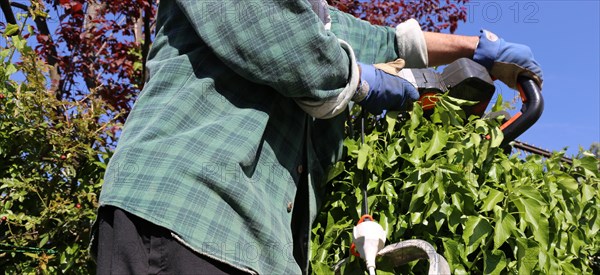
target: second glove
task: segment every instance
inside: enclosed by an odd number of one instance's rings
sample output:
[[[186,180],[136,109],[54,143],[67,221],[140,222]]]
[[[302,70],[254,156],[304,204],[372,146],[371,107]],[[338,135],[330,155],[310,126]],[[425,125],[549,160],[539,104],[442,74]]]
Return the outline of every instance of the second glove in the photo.
[[[475,52],[473,59],[480,64],[486,67],[492,75],[512,88],[516,88],[517,81],[517,77],[522,74],[530,77],[536,81],[540,87],[543,81],[541,67],[534,58],[531,49],[524,45],[506,42],[505,40],[486,30],[482,30],[478,46]]]

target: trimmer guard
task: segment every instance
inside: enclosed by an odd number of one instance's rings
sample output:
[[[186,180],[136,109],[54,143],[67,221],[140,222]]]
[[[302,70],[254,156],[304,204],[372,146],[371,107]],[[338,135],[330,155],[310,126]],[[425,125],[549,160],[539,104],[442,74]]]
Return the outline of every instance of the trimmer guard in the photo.
[[[442,275],[451,274],[449,265],[445,258],[436,252],[434,247],[429,243],[423,240],[416,239],[412,239],[388,245],[378,252],[377,257],[385,258],[396,266],[400,266],[416,260],[420,260],[425,259],[429,261],[429,267],[428,274],[433,275]],[[347,263],[350,258],[345,258],[336,264],[333,268],[336,275],[341,275],[341,267]]]
[[[419,259],[428,259],[430,264],[428,274],[432,275],[435,274],[450,274],[450,268],[448,263],[444,257],[436,252],[434,247],[429,243],[423,240],[413,239],[391,244],[383,248],[378,254],[378,256],[387,258],[393,262],[396,267]]]

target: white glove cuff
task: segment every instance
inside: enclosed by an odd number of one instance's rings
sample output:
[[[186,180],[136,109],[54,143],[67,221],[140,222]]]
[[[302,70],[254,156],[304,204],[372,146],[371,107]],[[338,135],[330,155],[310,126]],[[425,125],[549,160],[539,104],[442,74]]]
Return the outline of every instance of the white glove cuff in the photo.
[[[428,65],[428,60],[427,47],[424,35],[418,22],[414,19],[410,19],[396,26],[396,41],[398,48],[398,53],[399,57],[405,60],[407,68],[426,68]]]

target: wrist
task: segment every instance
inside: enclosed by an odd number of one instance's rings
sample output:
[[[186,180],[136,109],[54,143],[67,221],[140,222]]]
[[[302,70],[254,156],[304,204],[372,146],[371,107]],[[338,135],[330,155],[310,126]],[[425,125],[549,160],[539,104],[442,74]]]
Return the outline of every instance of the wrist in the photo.
[[[352,101],[359,103],[364,102],[365,98],[368,96],[371,89],[370,83],[374,83],[375,79],[375,69],[376,69],[373,65],[357,62],[358,64],[360,78],[358,87],[352,99]]]

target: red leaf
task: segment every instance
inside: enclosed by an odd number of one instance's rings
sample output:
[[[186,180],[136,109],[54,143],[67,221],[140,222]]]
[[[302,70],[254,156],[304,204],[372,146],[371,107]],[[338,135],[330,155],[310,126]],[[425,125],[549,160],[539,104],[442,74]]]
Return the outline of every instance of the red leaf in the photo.
[[[71,3],[71,8],[73,12],[80,12],[82,9],[82,4],[78,2],[74,1],[72,2]]]

